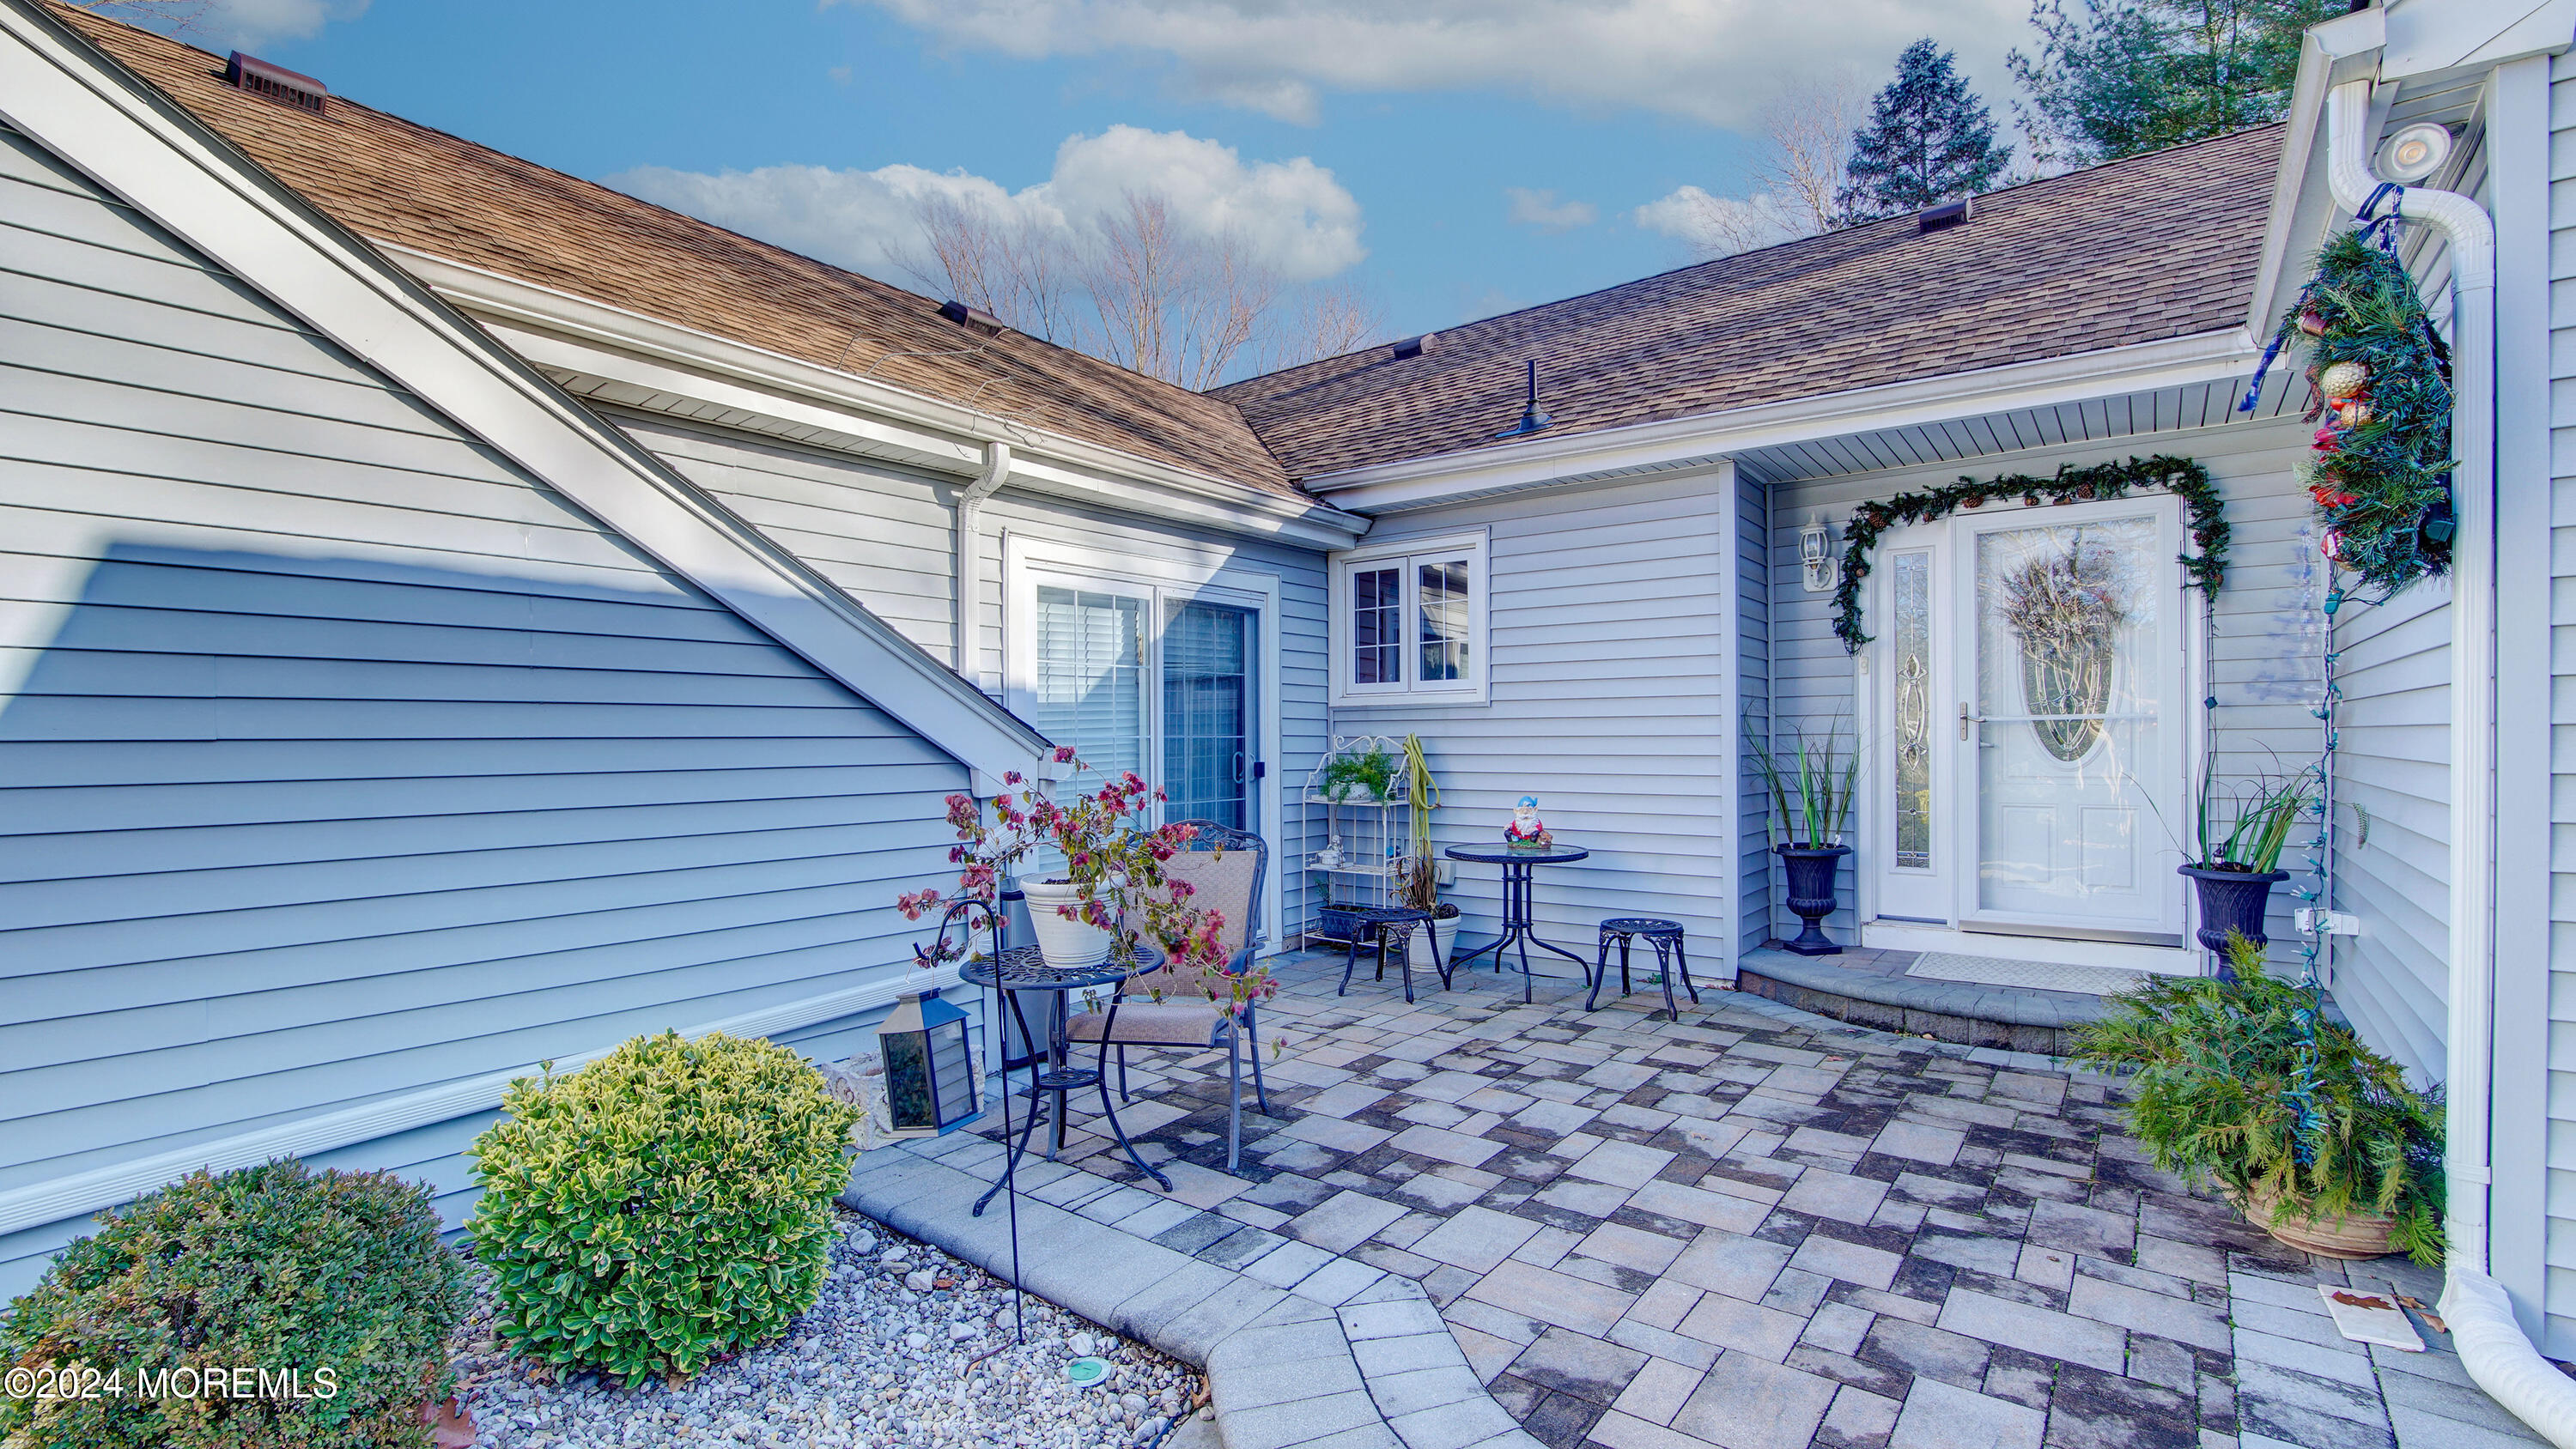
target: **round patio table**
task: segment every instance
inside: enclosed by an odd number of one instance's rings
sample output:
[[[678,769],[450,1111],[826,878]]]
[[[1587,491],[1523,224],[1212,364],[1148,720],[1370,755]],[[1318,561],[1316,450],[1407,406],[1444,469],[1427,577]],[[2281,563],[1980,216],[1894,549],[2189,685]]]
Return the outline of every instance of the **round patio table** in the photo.
[[[1502,846],[1456,846],[1443,851],[1450,858],[1466,862],[1500,864],[1504,871],[1503,932],[1496,941],[1467,955],[1456,964],[1462,969],[1489,950],[1494,953],[1497,973],[1502,969],[1502,953],[1506,946],[1516,948],[1524,977],[1524,1003],[1533,1000],[1527,946],[1532,943],[1566,957],[1585,969],[1586,980],[1590,979],[1590,963],[1575,953],[1536,936],[1532,918],[1533,876],[1535,866],[1570,863],[1588,858],[1588,849],[1555,845],[1542,850],[1520,850]]]
[[[1059,969],[1048,965],[1036,946],[1016,947],[967,963],[958,970],[961,980],[994,991],[1008,1006],[1024,1041],[1034,1042],[1019,998],[1026,993],[1050,993],[1056,998],[1049,1002],[1046,1062],[1033,1066],[1027,1093],[1031,1110],[1006,1158],[1001,1178],[974,1204],[973,1215],[980,1216],[994,1195],[1015,1184],[1015,1168],[1037,1123],[1042,1093],[1053,1093],[1050,1160],[1063,1143],[1068,1094],[1090,1086],[1099,1089],[1102,1111],[1121,1149],[1138,1169],[1171,1191],[1170,1178],[1141,1158],[1118,1122],[1106,1083],[1106,1057],[1119,1002],[1112,989],[1098,1057],[1092,1068],[1068,1065],[1067,995],[1088,988],[1114,988],[1132,976],[1154,971],[1164,963],[1161,952],[1140,943],[1131,964],[1110,960],[1091,967]],[[1011,1137],[1010,1100],[1014,1094],[1006,1088],[1003,1097],[1005,1138]]]

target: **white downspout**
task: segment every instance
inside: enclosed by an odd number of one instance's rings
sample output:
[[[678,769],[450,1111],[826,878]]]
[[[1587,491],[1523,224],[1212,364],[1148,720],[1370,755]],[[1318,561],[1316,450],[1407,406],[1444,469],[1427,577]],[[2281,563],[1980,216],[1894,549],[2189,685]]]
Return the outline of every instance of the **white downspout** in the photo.
[[[2403,215],[2441,231],[2450,244],[2454,290],[2455,451],[2451,621],[2449,983],[2446,1079],[2447,1283],[2440,1305],[2468,1373],[2496,1400],[2563,1449],[2576,1449],[2576,1384],[2544,1360],[2522,1332],[2503,1288],[2488,1274],[2494,968],[2492,916],[2494,693],[2494,441],[2495,241],[2492,220],[2474,200],[2458,193],[2409,187],[2403,195]],[[2327,98],[2330,187],[2345,210],[2359,208],[2381,183],[2369,169],[2371,80],[2335,86]]]
[[[1013,464],[1010,445],[999,440],[986,443],[983,469],[959,493],[955,507],[955,636],[953,668],[971,683],[979,683],[976,666],[977,606],[980,588],[979,570],[978,525],[981,503],[1007,481]]]

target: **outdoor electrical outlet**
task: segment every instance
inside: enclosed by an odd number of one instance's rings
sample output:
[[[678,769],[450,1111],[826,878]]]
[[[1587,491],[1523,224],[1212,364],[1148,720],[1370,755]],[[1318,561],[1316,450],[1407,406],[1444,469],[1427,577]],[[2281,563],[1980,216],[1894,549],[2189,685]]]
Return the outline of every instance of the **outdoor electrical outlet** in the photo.
[[[2360,931],[2357,917],[2352,913],[2325,911],[2312,907],[2301,907],[2294,914],[2294,925],[2301,934],[2317,934],[2321,924],[2324,934],[2358,936]]]

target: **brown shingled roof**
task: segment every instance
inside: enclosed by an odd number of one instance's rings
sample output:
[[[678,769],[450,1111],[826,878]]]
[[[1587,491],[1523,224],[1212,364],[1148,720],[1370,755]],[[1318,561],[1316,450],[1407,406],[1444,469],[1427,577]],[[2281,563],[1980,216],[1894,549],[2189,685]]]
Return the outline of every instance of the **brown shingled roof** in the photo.
[[[367,237],[908,389],[1275,494],[1301,496],[1231,405],[1015,332],[988,338],[944,320],[935,301],[334,96],[322,117],[263,99],[224,83],[220,58],[154,33],[57,4],[52,13],[163,92],[333,219]]]
[[[2283,128],[2269,125],[1980,196],[1969,224],[1926,234],[1911,216],[1794,241],[1443,331],[1421,356],[1395,361],[1385,345],[1217,388],[1212,395],[1239,404],[1263,441],[1296,478],[1493,446],[1523,411],[1525,359],[1537,359],[1549,438],[2230,328],[2245,320]]]

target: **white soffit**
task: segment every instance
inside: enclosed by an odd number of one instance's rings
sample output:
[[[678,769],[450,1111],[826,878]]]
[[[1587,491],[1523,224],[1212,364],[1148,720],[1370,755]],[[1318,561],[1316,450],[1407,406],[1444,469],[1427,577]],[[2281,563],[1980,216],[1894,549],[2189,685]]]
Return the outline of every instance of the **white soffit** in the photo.
[[[2576,0],[2406,0],[2385,10],[2385,45],[2379,79],[2393,81],[2461,67],[2486,68],[2531,55],[2558,53],[2576,43]]]

